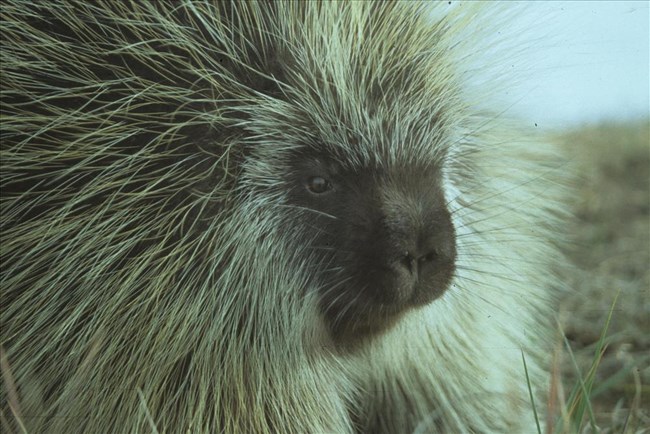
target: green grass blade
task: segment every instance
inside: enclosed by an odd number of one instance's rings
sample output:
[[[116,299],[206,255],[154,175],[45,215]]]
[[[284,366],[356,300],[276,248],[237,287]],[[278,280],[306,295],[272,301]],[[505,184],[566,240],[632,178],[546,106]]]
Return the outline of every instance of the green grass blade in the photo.
[[[534,416],[538,434],[542,434],[534,398],[531,384],[528,371],[524,353],[522,348],[521,352],[525,375],[530,398]]]

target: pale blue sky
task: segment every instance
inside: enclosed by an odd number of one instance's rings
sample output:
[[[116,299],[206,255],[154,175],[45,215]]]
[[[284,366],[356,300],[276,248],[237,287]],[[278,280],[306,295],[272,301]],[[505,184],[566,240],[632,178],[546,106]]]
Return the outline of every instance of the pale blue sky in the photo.
[[[533,120],[543,126],[558,128],[611,119],[619,120],[641,118],[650,116],[650,47],[650,1],[595,1],[541,2],[526,5],[525,12],[517,16],[515,26],[521,26],[520,32],[528,32],[528,38],[540,35],[535,48],[524,52],[522,64],[532,65],[521,85],[512,95],[512,113]]]

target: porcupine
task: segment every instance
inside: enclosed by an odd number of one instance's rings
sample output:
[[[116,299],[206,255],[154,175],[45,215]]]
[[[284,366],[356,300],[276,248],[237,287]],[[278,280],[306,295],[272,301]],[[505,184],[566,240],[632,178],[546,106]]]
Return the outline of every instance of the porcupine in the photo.
[[[348,432],[514,432],[534,426],[521,354],[536,393],[545,387],[543,350],[551,316],[553,268],[560,260],[554,244],[560,233],[561,190],[555,182],[553,150],[492,112],[478,108],[466,86],[475,34],[468,34],[477,4],[455,8],[443,3],[146,1],[138,2],[34,1],[10,0],[2,6],[2,336],[5,378],[2,409],[6,425],[23,424],[29,432]]]

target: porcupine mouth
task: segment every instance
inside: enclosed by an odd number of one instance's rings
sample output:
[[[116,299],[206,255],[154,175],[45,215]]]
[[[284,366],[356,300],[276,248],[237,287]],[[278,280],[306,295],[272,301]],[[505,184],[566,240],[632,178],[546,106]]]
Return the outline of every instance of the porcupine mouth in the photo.
[[[381,336],[393,329],[411,312],[428,305],[443,295],[449,285],[451,278],[451,273],[442,278],[434,288],[428,285],[424,288],[418,286],[410,288],[409,297],[398,301],[391,299],[377,299],[377,294],[361,293],[358,297],[344,296],[340,294],[336,301],[331,302],[325,310],[325,315],[328,321],[333,339],[338,342],[355,345]],[[349,289],[345,294],[350,294]]]

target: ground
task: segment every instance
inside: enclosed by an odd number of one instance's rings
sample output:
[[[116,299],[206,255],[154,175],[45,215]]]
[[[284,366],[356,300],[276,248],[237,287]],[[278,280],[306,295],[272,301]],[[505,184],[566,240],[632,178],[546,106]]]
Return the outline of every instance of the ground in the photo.
[[[605,432],[650,432],[650,155],[649,120],[630,123],[607,123],[581,128],[562,135],[561,139],[569,154],[569,161],[576,169],[577,194],[572,211],[575,217],[567,255],[577,268],[563,276],[568,289],[562,300],[560,313],[561,323],[583,375],[594,359],[594,349],[614,299],[618,295],[608,333],[608,345],[597,372],[592,403],[598,426]],[[560,363],[565,393],[575,384],[576,376],[570,354],[565,350]]]

